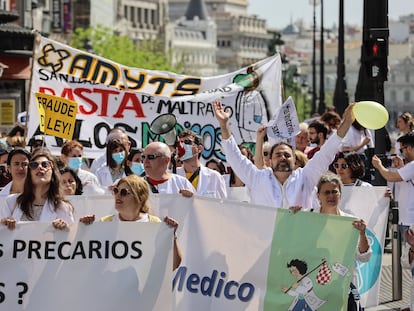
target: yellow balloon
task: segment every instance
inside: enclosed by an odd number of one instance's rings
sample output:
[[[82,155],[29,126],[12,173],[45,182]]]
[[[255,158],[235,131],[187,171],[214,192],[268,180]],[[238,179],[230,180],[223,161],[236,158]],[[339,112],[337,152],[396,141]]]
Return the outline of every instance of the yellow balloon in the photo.
[[[354,114],[357,121],[364,127],[370,129],[376,130],[381,128],[385,126],[388,121],[389,117],[388,112],[385,107],[377,102],[373,101],[361,101],[357,102],[353,109]]]

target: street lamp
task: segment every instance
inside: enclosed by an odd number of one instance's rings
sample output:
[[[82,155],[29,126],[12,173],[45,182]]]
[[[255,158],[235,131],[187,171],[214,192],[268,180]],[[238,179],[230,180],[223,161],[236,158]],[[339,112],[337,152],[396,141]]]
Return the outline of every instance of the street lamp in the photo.
[[[297,67],[294,68],[293,77],[293,84],[295,95],[294,102],[295,100],[295,106],[298,107],[298,94],[300,87],[300,76],[299,68]]]
[[[310,4],[313,5],[313,42],[312,63],[312,105],[311,114],[313,115],[316,111],[316,6],[319,4],[319,0],[310,0]]]
[[[282,99],[285,100],[285,88],[287,87],[288,75],[289,64],[289,60],[286,55],[287,54],[282,54],[281,57],[282,65],[281,63],[282,71],[282,78],[283,84],[282,95]]]
[[[338,113],[342,115],[349,102],[347,91],[345,68],[344,45],[344,0],[339,0],[339,17],[338,40],[338,49],[337,72],[337,77],[334,94],[333,101],[335,107]]]
[[[325,101],[325,97],[324,76],[324,34],[323,5],[323,0],[321,0],[321,23],[320,44],[320,91],[319,102],[318,111],[321,116],[325,111],[326,107]]]
[[[303,117],[304,121],[306,118],[307,106],[308,100],[307,102],[308,97],[309,87],[307,80],[308,79],[303,79],[302,82],[301,87],[301,91],[303,95]]]

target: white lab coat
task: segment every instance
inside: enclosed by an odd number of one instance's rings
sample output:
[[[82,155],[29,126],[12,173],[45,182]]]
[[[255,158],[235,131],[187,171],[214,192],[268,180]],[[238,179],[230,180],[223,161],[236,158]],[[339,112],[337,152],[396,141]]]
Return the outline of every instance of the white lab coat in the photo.
[[[198,184],[196,192],[197,195],[223,199],[227,197],[226,185],[223,176],[219,174],[219,173],[204,166],[201,166],[199,175],[198,180]],[[183,167],[177,167],[177,174],[186,177],[185,171]]]
[[[276,179],[272,170],[266,169],[260,170],[248,159],[242,155],[233,136],[221,142],[228,163],[235,172],[250,190],[251,203],[256,204],[270,206],[277,208],[287,208],[291,206],[302,206],[302,210],[308,210],[312,208],[312,192],[318,181],[321,175],[325,173],[328,169],[329,164],[333,161],[336,153],[339,149],[341,142],[341,138],[334,133],[323,145],[320,151],[315,154],[305,167],[294,170],[283,185]]]
[[[74,223],[73,208],[70,203],[62,202],[60,206],[54,211],[54,204],[50,201],[46,199],[45,205],[43,206],[39,221],[47,222],[48,221],[52,221],[56,219],[61,219],[65,220],[68,224]],[[5,200],[0,200],[0,219],[8,217],[12,217],[18,221],[22,218],[23,212],[20,208],[16,201],[17,197],[21,194],[13,194],[8,196]]]

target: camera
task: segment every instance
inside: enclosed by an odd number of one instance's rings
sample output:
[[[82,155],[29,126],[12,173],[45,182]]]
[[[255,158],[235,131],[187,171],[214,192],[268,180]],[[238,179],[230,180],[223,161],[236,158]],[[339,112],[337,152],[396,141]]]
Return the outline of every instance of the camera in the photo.
[[[389,155],[383,154],[377,154],[377,156],[381,161],[382,165],[386,168],[388,168],[392,166],[392,161],[394,156],[397,156],[394,154]]]

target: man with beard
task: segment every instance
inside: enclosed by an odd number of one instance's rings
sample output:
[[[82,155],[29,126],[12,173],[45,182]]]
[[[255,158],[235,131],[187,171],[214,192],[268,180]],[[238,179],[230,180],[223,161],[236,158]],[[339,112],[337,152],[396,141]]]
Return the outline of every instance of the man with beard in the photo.
[[[336,134],[333,134],[326,142],[318,153],[309,161],[305,167],[294,170],[295,162],[294,150],[289,144],[282,142],[273,145],[270,152],[271,156],[271,169],[260,170],[250,161],[242,155],[231,132],[229,124],[229,120],[231,112],[225,110],[221,103],[217,101],[213,103],[216,119],[218,120],[222,133],[222,139],[221,143],[228,163],[240,178],[251,191],[251,203],[272,206],[278,208],[290,208],[296,211],[302,208],[306,210],[311,208],[313,197],[312,192],[318,181],[321,175],[327,171],[329,165],[333,160],[342,140],[355,118],[352,111],[354,104],[350,104],[344,113],[343,122],[338,129]]]
[[[316,144],[317,146],[312,149],[308,151],[307,155],[308,159],[311,159],[315,154],[315,153],[319,151],[321,147],[325,142],[327,137],[328,129],[324,123],[318,120],[315,120],[310,124],[308,128],[310,141],[312,144]]]

